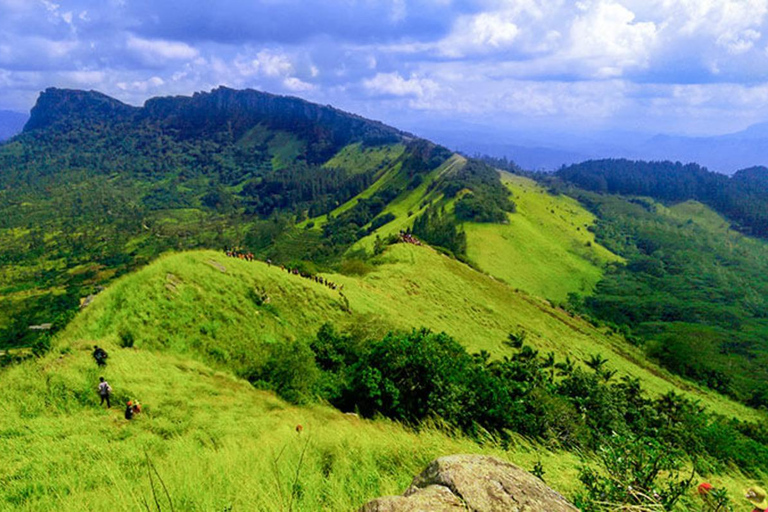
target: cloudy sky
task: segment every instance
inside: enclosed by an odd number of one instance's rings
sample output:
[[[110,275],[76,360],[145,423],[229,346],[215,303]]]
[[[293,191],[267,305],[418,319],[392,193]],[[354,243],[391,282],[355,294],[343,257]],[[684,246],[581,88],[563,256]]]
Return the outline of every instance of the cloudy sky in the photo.
[[[514,127],[613,129],[650,132],[715,134],[738,130],[757,122],[768,121],[768,0],[214,0],[0,0],[0,109],[29,110],[40,90],[50,86],[95,89],[136,105],[151,96],[190,93],[223,85],[297,95],[396,124],[408,126],[416,119],[440,124],[450,120]]]

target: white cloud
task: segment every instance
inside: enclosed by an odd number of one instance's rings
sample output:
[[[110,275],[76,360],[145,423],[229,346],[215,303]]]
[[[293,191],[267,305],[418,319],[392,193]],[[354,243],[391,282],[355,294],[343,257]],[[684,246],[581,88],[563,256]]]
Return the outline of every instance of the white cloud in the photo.
[[[502,49],[512,44],[517,38],[521,30],[514,21],[511,14],[506,12],[485,12],[475,15],[462,17],[458,19],[450,35],[438,43],[438,47],[441,53],[450,57],[461,57],[475,53],[482,53]]]
[[[570,45],[565,54],[568,58],[576,61],[593,70],[596,77],[605,78],[622,76],[627,68],[644,68],[648,66],[657,35],[657,25],[652,22],[635,22],[636,14],[619,3],[609,1],[600,1],[582,5],[582,14],[575,19],[570,30]]]
[[[313,84],[305,82],[295,77],[289,77],[285,79],[284,78],[283,83],[284,87],[290,91],[299,92],[309,91],[315,89],[315,87]]]
[[[140,38],[132,35],[127,38],[126,46],[146,61],[152,63],[160,63],[168,61],[181,60],[191,60],[197,57],[200,53],[196,49],[183,42],[162,40],[158,39],[151,40]]]
[[[119,82],[115,84],[117,88],[123,91],[146,93],[162,86],[166,83],[162,78],[155,76],[148,79],[130,82]]]
[[[73,71],[62,73],[62,75],[72,82],[81,86],[95,87],[104,82],[106,75],[104,71],[84,71]]]
[[[427,98],[432,96],[438,91],[439,87],[435,81],[413,75],[407,79],[396,73],[379,73],[374,77],[363,82],[363,87],[371,93],[396,96],[407,96],[419,98]]]
[[[287,77],[293,73],[294,67],[289,57],[285,54],[269,50],[263,50],[258,52],[255,58],[246,57],[241,55],[235,61],[235,66],[241,75],[249,77],[254,76],[279,77]]]

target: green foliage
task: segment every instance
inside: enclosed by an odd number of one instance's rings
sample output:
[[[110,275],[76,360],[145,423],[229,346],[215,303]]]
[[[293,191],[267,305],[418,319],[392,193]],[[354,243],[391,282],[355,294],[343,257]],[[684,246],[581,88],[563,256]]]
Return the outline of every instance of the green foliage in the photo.
[[[507,212],[515,212],[515,204],[510,198],[510,191],[502,185],[498,172],[483,162],[476,160],[469,160],[458,172],[446,179],[443,185],[443,189],[447,197],[454,197],[463,190],[469,190],[455,204],[455,214],[459,220],[476,222],[507,223]]]
[[[246,376],[248,380],[258,386],[265,386],[269,389],[273,389],[280,397],[291,403],[299,404],[309,402],[316,396],[318,381],[320,376],[316,366],[313,352],[306,344],[296,341],[270,345],[266,358],[262,367]]]
[[[413,234],[432,245],[446,249],[458,257],[462,257],[466,255],[466,235],[460,228],[457,222],[452,215],[446,213],[442,207],[430,206],[420,216],[415,219],[413,226]]]
[[[560,178],[587,190],[598,192],[652,197],[660,200],[677,202],[695,200],[703,202],[730,219],[746,233],[765,238],[768,234],[768,168],[756,167],[739,171],[732,177],[710,171],[695,164],[684,165],[679,162],[647,162],[619,159],[588,161],[562,169],[557,174]]]
[[[573,191],[600,219],[594,229],[598,241],[626,258],[628,264],[610,266],[593,294],[573,304],[578,311],[628,331],[647,341],[648,354],[670,370],[745,401],[755,396],[756,391],[767,376],[768,350],[762,340],[768,333],[768,323],[762,298],[768,295],[768,247],[761,241],[751,240],[722,227],[723,221],[716,216],[710,220],[706,212],[688,203],[668,208],[656,203]]]
[[[617,510],[671,511],[686,491],[691,487],[693,476],[686,478],[680,476],[682,454],[670,450],[653,439],[616,436],[608,440],[597,453],[601,466],[599,470],[583,466],[579,477],[585,489],[576,496],[575,504],[585,512],[609,512]]]
[[[734,512],[731,499],[726,489],[718,488],[714,488],[702,498],[702,502],[700,510],[702,512]]]
[[[135,344],[135,337],[132,331],[126,330],[119,333],[119,343],[122,348],[133,348]]]
[[[449,336],[424,329],[403,333],[390,333],[383,338],[367,341],[355,340],[325,324],[310,345],[319,371],[321,396],[344,411],[356,411],[367,417],[381,415],[417,426],[428,420],[438,420],[474,436],[487,431],[505,440],[513,432],[566,448],[595,451],[600,455],[607,477],[591,469],[581,475],[586,487],[585,502],[654,504],[670,511],[686,487],[669,474],[686,460],[705,459],[724,466],[734,464],[747,473],[768,467],[768,449],[754,423],[749,429],[704,412],[697,404],[673,393],[648,399],[638,380],[624,376],[613,383],[606,376],[606,359],[594,355],[586,364],[594,371],[587,373],[569,361],[557,362],[552,354],[542,357],[528,345],[522,345],[513,356],[492,361],[487,353],[470,355]],[[662,476],[668,479],[666,485],[657,483]]]

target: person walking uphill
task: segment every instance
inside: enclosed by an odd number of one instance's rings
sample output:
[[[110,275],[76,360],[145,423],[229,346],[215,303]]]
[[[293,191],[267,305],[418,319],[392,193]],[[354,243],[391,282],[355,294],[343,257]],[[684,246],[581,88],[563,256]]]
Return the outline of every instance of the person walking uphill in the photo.
[[[764,512],[768,511],[768,495],[764,489],[757,487],[752,487],[747,490],[745,494],[745,498],[755,507],[752,512]]]
[[[98,386],[98,391],[101,398],[100,405],[103,405],[106,400],[107,408],[111,407],[110,401],[110,397],[112,389],[108,382],[103,378],[105,377],[100,377],[100,382]]]
[[[99,367],[106,366],[106,362],[108,355],[106,351],[102,348],[98,346],[94,346],[94,349],[92,354]]]

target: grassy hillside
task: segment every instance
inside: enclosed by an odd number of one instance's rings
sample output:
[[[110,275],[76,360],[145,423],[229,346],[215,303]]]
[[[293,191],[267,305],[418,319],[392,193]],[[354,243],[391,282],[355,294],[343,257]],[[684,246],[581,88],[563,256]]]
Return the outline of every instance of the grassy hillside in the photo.
[[[659,393],[682,388],[688,395],[702,400],[714,410],[743,418],[753,418],[759,413],[735,404],[717,395],[697,389],[645,362],[641,352],[630,347],[622,338],[599,330],[540,299],[525,294],[428,248],[397,244],[382,255],[373,271],[362,277],[327,274],[327,278],[344,286],[343,293],[349,303],[349,314],[339,292],[261,262],[245,262],[210,250],[169,255],[109,288],[66,329],[67,339],[102,340],[117,344],[121,333],[131,332],[139,348],[170,349],[177,353],[196,355],[209,364],[240,371],[259,364],[264,344],[312,335],[326,321],[361,329],[375,336],[390,328],[409,329],[422,326],[449,333],[473,352],[485,350],[498,357],[510,352],[503,342],[509,333],[526,330],[529,342],[542,351],[553,351],[560,357],[570,356],[580,361],[598,353],[609,360],[609,366],[624,374],[640,377],[649,391]],[[266,304],[258,305],[255,293],[269,298]]]
[[[447,453],[479,452],[497,455],[530,469],[539,457],[553,474],[552,483],[569,492],[577,461],[567,454],[534,453],[530,445],[521,442],[512,453],[491,445],[484,446],[428,428],[416,433],[382,420],[365,421],[322,406],[296,408],[225,373],[173,354],[106,346],[111,355],[108,367],[99,371],[90,356],[90,340],[74,342],[67,338],[44,360],[29,362],[1,372],[0,449],[4,455],[0,471],[0,510],[29,511],[63,511],[106,510],[131,512],[144,509],[143,502],[153,503],[147,460],[152,462],[168,490],[176,510],[195,511],[257,510],[270,511],[348,511],[379,495],[401,493],[429,460]],[[103,374],[114,387],[116,405],[109,411],[99,407],[94,385]],[[123,420],[121,405],[128,399],[140,399],[146,410],[130,423]],[[170,510],[160,483],[153,474],[162,510]],[[303,433],[296,434],[296,425],[303,425]]]
[[[638,344],[644,344],[650,354],[668,368],[756,407],[768,404],[768,391],[765,385],[768,350],[765,343],[768,328],[766,300],[768,289],[768,246],[765,241],[748,237],[734,230],[724,218],[702,203],[692,201],[664,204],[647,197],[628,197],[571,191],[600,217],[594,229],[599,241],[627,259],[627,265],[611,268],[592,294],[572,303],[576,310],[633,333]]]
[[[502,182],[510,191],[517,206],[517,212],[507,214],[508,224],[467,222],[462,225],[467,235],[467,258],[481,270],[517,288],[534,295],[559,302],[565,300],[569,292],[588,294],[602,277],[604,265],[622,260],[595,241],[594,234],[589,230],[596,218],[574,199],[566,196],[549,194],[545,189],[528,178],[502,173]],[[467,162],[463,157],[456,155],[426,177],[421,185],[412,190],[406,190],[387,206],[381,214],[394,214],[394,219],[357,242],[351,249],[372,250],[377,236],[384,239],[412,226],[415,218],[423,212],[429,204],[443,204],[450,212],[454,202],[444,200],[442,194],[434,190],[434,184],[440,177],[454,172]],[[368,198],[397,174],[386,174],[370,188],[335,210],[331,215],[338,215],[350,209],[359,201]],[[325,217],[313,219],[314,226],[322,227],[326,221]]]
[[[571,291],[588,295],[602,276],[604,264],[622,260],[597,243],[589,229],[594,223],[595,217],[576,201],[566,196],[554,196],[530,179],[504,173],[502,180],[512,193],[517,207],[517,213],[507,215],[509,224],[490,224],[468,223],[464,225],[467,235],[468,257],[483,270],[515,287],[541,297],[562,302]]]
[[[518,439],[507,452],[491,441],[483,445],[427,427],[415,433],[384,420],[366,421],[321,406],[293,407],[231,374],[259,362],[260,349],[266,344],[309,335],[325,321],[357,326],[373,335],[391,327],[429,326],[452,334],[472,350],[487,349],[498,357],[508,350],[501,342],[509,331],[525,328],[534,347],[580,358],[598,353],[608,358],[612,368],[640,377],[654,394],[686,386],[643,361],[639,353],[624,350],[625,343],[599,332],[584,322],[423,246],[395,245],[381,257],[375,270],[363,277],[327,275],[342,284],[352,313],[346,313],[339,292],[261,262],[247,262],[210,251],[171,254],[108,288],[68,326],[47,356],[0,371],[0,450],[7,455],[0,469],[0,510],[136,510],[153,501],[146,458],[154,464],[178,510],[350,510],[374,496],[402,492],[427,461],[444,454],[465,452],[494,454],[530,469],[541,460],[549,484],[569,495],[577,489],[578,457],[568,453],[552,453]],[[95,388],[99,375],[105,375],[115,389],[115,403],[139,398],[146,412],[128,424],[117,407],[110,412],[99,408]],[[759,415],[711,393],[688,387],[686,393],[716,411],[746,419]],[[107,367],[99,371],[89,354],[94,342],[104,346],[112,354]],[[715,481],[737,492],[748,481],[736,472]],[[134,334],[135,348],[119,348],[121,335]],[[164,494],[155,479],[161,502]]]

